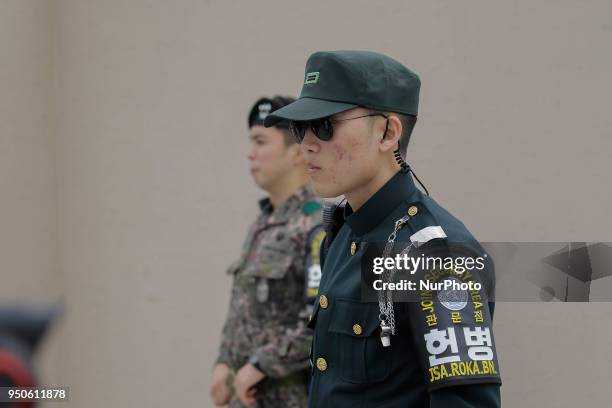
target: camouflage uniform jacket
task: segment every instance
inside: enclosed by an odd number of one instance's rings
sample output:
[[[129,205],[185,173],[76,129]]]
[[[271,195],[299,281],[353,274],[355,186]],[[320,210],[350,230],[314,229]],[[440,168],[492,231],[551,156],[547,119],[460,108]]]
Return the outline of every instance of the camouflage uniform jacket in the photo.
[[[217,363],[226,363],[234,373],[255,356],[267,377],[258,385],[257,407],[306,407],[307,371],[310,367],[309,354],[312,333],[306,327],[318,289],[320,277],[319,250],[324,233],[321,223],[321,205],[315,198],[310,188],[306,186],[298,191],[277,208],[273,208],[268,199],[260,200],[261,213],[249,230],[240,258],[227,270],[234,277],[229,308],[223,331]],[[233,398],[230,407],[242,407],[237,398]]]

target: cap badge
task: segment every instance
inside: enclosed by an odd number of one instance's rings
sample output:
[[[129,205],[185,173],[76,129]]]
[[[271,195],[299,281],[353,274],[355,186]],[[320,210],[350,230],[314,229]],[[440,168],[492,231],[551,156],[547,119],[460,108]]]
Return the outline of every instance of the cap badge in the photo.
[[[269,103],[263,103],[258,105],[258,115],[260,120],[264,120],[269,114],[272,108],[271,104]]]
[[[306,75],[304,84],[307,85],[311,84],[315,84],[318,82],[320,74],[319,72],[310,72],[306,74]]]

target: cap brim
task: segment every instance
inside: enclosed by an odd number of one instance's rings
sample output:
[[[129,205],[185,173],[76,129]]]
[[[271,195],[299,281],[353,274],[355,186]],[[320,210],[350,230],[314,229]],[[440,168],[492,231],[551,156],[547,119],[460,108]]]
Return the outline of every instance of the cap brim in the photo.
[[[264,119],[264,127],[270,127],[282,121],[309,121],[329,116],[357,107],[358,105],[311,98],[300,98],[294,102],[279,109],[271,113]]]

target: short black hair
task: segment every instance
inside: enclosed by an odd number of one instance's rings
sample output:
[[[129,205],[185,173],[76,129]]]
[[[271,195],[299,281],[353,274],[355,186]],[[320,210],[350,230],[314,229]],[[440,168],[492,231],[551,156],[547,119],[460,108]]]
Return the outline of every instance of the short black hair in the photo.
[[[402,127],[402,133],[399,140],[399,148],[400,154],[403,159],[406,159],[406,154],[408,145],[415,125],[418,118],[414,115],[403,114],[394,112],[381,112],[388,116],[394,115],[400,120]]]
[[[414,128],[417,120],[417,116],[412,115],[393,113],[399,118],[402,125],[402,133],[400,137],[399,146],[400,154],[403,159],[406,159],[407,148]]]

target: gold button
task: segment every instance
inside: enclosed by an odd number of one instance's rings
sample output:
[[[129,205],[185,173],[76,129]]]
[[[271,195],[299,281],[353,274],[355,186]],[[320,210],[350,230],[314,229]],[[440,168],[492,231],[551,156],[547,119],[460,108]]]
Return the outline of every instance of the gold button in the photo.
[[[417,214],[418,210],[419,209],[415,206],[411,206],[410,208],[409,206],[408,212],[407,210],[408,215],[412,217],[413,216]]]
[[[354,255],[356,253],[357,249],[357,245],[354,241],[353,243],[352,241],[350,249],[351,255]]]
[[[358,324],[354,324],[353,327],[353,331],[356,335],[360,335],[362,332],[362,327]]]
[[[322,308],[325,309],[328,307],[328,300],[326,296],[325,295],[321,295],[319,299],[319,303]]]
[[[321,371],[325,371],[327,368],[327,363],[325,359],[321,357],[319,357],[318,359],[317,357],[316,364],[317,368]]]

